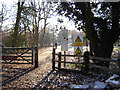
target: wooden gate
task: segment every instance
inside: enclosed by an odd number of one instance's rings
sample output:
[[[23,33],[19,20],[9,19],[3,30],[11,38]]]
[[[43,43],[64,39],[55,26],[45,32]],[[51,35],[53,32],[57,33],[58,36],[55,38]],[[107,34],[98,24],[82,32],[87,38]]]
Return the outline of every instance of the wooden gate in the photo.
[[[38,52],[37,51],[36,52],[37,48],[11,48],[5,47],[7,48],[2,48],[2,54],[0,55],[1,59],[0,63],[1,61],[1,63],[10,64],[35,64],[33,63],[37,64],[39,63],[35,63],[38,58],[36,58],[36,56]]]

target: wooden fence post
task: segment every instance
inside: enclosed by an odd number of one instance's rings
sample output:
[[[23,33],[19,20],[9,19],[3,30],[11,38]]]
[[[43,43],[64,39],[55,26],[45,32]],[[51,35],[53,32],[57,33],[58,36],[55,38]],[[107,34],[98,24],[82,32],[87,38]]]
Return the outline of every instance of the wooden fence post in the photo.
[[[90,54],[87,50],[84,54],[84,58],[85,66],[85,71],[88,72],[89,70],[89,56]]]
[[[54,72],[55,68],[55,48],[53,48],[52,59],[52,69]]]
[[[58,57],[58,69],[61,69],[61,52],[59,52]]]
[[[66,56],[66,51],[64,51],[64,67],[66,67],[66,62],[65,64],[66,60],[66,58],[65,54]]]
[[[120,75],[120,58],[118,59],[117,60],[118,66],[119,68],[119,72],[118,72]]]
[[[39,67],[38,66],[38,47],[35,47],[35,68]]]
[[[34,63],[34,52],[32,48],[32,66]]]

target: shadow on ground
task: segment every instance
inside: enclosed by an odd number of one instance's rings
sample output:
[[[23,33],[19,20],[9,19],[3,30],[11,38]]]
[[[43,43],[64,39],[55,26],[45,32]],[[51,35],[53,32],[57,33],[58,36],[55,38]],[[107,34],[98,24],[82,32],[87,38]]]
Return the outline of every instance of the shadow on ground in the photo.
[[[91,70],[91,71],[87,73],[81,72],[76,72],[72,71],[72,72],[70,71],[62,70],[58,70],[56,71],[52,71],[49,73],[40,81],[32,88],[32,90],[41,89],[70,89],[70,85],[82,85],[91,83],[96,81],[105,82],[106,78],[107,80],[109,76],[110,77],[112,73],[107,73],[104,71],[102,71],[98,70],[98,72]]]
[[[0,75],[2,78],[2,86],[6,86],[4,85],[8,84],[13,81],[27,73],[33,70],[34,69],[36,69],[32,66],[33,67],[29,67],[25,68],[25,67],[18,68],[6,66],[5,66],[1,68],[3,69],[1,70],[0,71],[3,73]]]

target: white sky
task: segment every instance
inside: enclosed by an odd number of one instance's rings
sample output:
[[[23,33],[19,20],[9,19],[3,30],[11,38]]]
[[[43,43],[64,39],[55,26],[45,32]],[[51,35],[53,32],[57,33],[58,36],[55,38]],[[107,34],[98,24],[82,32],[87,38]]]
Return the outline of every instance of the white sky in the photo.
[[[61,25],[67,26],[66,27],[67,29],[72,30],[76,29],[73,22],[71,21],[68,20],[70,19],[63,17],[61,17],[59,18],[64,20],[64,21]],[[0,0],[0,3],[4,3],[5,3],[8,9],[10,9],[12,5],[13,5],[19,1],[17,0]],[[51,24],[49,25],[51,25],[55,26],[57,23],[57,18],[59,17],[55,17],[55,16],[51,18],[47,21]],[[7,23],[3,23],[6,24],[11,22],[5,22]],[[0,8],[1,8],[1,4],[0,4]],[[11,11],[12,13],[12,10]]]
[[[18,1],[19,0],[0,0],[0,3],[5,3],[9,6],[11,6],[13,2],[14,3]]]

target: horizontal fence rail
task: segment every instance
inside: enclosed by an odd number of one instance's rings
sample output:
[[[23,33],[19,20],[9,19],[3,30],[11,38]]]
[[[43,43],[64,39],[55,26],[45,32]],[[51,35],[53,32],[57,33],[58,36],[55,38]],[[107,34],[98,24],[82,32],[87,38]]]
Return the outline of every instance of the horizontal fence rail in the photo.
[[[101,61],[112,62],[116,62],[120,59],[115,59],[105,58],[99,57],[89,56],[91,60],[92,59],[96,59]]]
[[[55,59],[55,62],[64,63],[76,64],[86,64],[83,62],[79,62],[81,63],[75,62],[71,62],[65,61],[67,62],[61,61],[56,61]]]
[[[2,65],[1,76],[2,80],[1,83],[2,81],[2,86],[4,86],[9,83],[16,79],[17,79],[23,75],[38,67],[38,47],[30,48],[12,48],[7,47],[3,48],[0,48],[0,62]]]
[[[4,47],[6,48],[0,48],[2,50],[2,54],[0,54],[0,62],[6,64],[33,64],[35,59],[36,52],[36,48],[24,48],[12,47],[14,48],[8,47]]]
[[[15,47],[7,47],[3,48],[0,49],[2,49],[6,50],[4,49],[9,50],[9,49],[12,50],[23,50],[27,49],[34,50],[36,48],[27,48]]]
[[[83,58],[83,55],[79,56],[81,55],[65,55],[60,53],[62,52],[56,53],[56,51],[57,50],[53,49],[52,58],[52,68],[53,70],[57,69],[61,69],[62,65],[60,64],[64,64],[64,68],[66,65],[67,64],[77,64],[78,65],[85,64],[85,62],[75,62],[63,60],[63,57],[65,60],[65,57],[72,57],[76,58],[74,57],[79,58]],[[57,68],[56,66],[56,61],[58,64]],[[56,60],[56,57],[58,57],[58,60]]]
[[[105,62],[113,62],[120,63],[120,59],[116,59],[104,58],[100,57],[90,56],[90,53],[88,51],[84,53],[85,54],[81,56],[73,55],[64,55],[60,53],[62,52],[56,53],[55,49],[53,49],[53,51],[52,56],[53,54],[52,63],[52,67],[54,71],[56,67],[56,69],[61,69],[62,65],[60,64],[68,64],[66,63],[72,64],[79,65],[83,64],[86,72],[88,72],[90,67],[93,67],[108,71],[116,73],[120,73],[120,70],[114,70],[110,68],[103,66],[97,65],[94,61],[94,60],[98,61],[96,60],[100,61]],[[74,62],[68,61],[64,61],[62,57],[76,57],[80,58],[78,57],[83,58],[83,62],[76,62],[72,61]],[[56,58],[56,57],[58,57],[57,61]],[[92,60],[93,60],[93,62],[89,61]],[[58,64],[57,66],[55,65]],[[119,64],[118,66],[120,67]]]
[[[61,56],[73,57],[83,57],[83,54],[82,56],[80,55],[64,55],[62,54]],[[54,55],[60,55],[58,54],[54,53],[56,54]]]
[[[93,64],[89,64],[90,67],[98,68],[103,70],[111,72],[118,73],[120,72],[120,70],[116,70],[105,67],[100,66]]]

